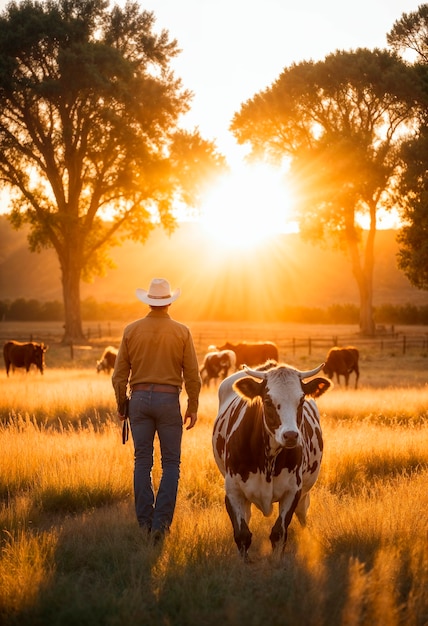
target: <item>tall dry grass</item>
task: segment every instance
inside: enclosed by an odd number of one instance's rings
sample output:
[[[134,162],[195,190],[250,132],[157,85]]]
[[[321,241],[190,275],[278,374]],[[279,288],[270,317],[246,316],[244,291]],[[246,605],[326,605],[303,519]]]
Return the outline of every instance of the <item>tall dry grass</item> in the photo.
[[[253,510],[251,562],[245,565],[238,556],[225,508],[222,478],[215,465],[211,450],[211,432],[217,409],[216,391],[203,390],[197,427],[184,433],[181,479],[174,525],[162,549],[143,543],[135,522],[132,491],[132,441],[122,446],[109,376],[101,377],[89,370],[49,371],[44,376],[20,376],[0,381],[0,522],[2,531],[0,561],[0,623],[6,624],[62,626],[66,624],[139,625],[243,624],[364,625],[421,625],[428,623],[428,492],[428,432],[426,416],[428,392],[425,386],[344,391],[337,386],[319,400],[325,439],[325,454],[319,481],[313,490],[307,528],[303,529],[293,519],[285,554],[272,553],[268,536],[274,521]],[[154,474],[155,482],[159,480],[160,467],[157,453]]]

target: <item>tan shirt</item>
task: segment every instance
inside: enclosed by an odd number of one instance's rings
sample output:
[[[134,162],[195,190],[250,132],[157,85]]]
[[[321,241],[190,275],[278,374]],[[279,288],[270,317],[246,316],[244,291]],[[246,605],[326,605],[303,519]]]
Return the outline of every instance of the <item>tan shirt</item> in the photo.
[[[159,311],[155,309],[149,312],[147,316],[130,324],[125,328],[119,349],[112,378],[112,382],[116,398],[119,413],[123,414],[123,408],[126,396],[127,383],[131,387],[138,383],[170,384],[181,388],[184,382],[185,389],[188,396],[188,412],[197,412],[201,382],[197,358],[192,337],[188,327],[172,319],[166,310]]]

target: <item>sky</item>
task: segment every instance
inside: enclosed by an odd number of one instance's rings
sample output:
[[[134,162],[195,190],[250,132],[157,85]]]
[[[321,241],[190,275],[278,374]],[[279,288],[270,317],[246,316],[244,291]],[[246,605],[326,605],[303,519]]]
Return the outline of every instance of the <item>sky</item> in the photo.
[[[339,49],[349,50],[361,47],[386,47],[386,35],[403,13],[415,11],[421,3],[416,0],[361,0],[352,3],[335,0],[303,0],[299,2],[288,0],[145,0],[140,2],[142,8],[153,12],[156,18],[155,31],[168,30],[171,38],[177,40],[181,53],[174,63],[175,74],[182,79],[184,87],[193,92],[192,108],[183,123],[190,128],[198,127],[205,138],[216,141],[219,148],[231,162],[241,160],[246,149],[239,148],[228,129],[233,116],[243,102],[271,84],[288,65],[305,60],[320,60]],[[0,10],[7,6],[8,0],[0,0]],[[124,0],[111,0],[111,5],[116,1],[121,4]]]
[[[287,66],[307,60],[321,60],[338,50],[354,50],[359,47],[386,48],[386,35],[403,14],[415,11],[421,3],[416,0],[362,0],[352,3],[335,0],[303,0],[299,2],[288,0],[140,0],[141,8],[153,12],[155,17],[154,32],[167,30],[171,39],[176,39],[181,52],[171,65],[176,77],[182,80],[183,87],[193,93],[190,111],[180,122],[188,130],[197,128],[205,139],[214,141],[232,168],[232,174],[204,200],[202,223],[222,245],[236,245],[235,233],[239,227],[243,244],[250,245],[271,232],[294,230],[296,225],[292,210],[292,199],[281,172],[249,166],[243,161],[249,146],[239,147],[229,129],[233,117],[245,101],[273,83]],[[260,229],[259,208],[263,208],[265,232]],[[188,219],[189,212],[180,213],[180,207],[177,214],[180,219]],[[394,221],[386,221],[382,227],[394,227]],[[8,0],[0,0],[0,8],[4,8]],[[126,0],[111,0],[110,5],[116,2],[122,4]],[[246,233],[242,231],[242,223],[246,223]],[[202,215],[196,212],[196,220]],[[235,221],[231,226],[232,214]]]
[[[287,0],[147,0],[141,7],[155,13],[155,30],[167,29],[171,38],[177,40],[181,53],[172,65],[176,75],[193,94],[191,110],[181,122],[190,129],[198,128],[204,138],[215,141],[219,151],[223,153],[232,169],[232,175],[205,200],[202,210],[202,226],[212,234],[216,244],[236,246],[236,233],[239,228],[241,244],[250,246],[274,232],[292,232],[298,228],[291,195],[284,185],[283,172],[250,167],[244,161],[250,146],[239,146],[228,129],[234,115],[245,101],[273,83],[287,66],[307,60],[321,60],[338,50],[387,48],[386,35],[403,14],[416,11],[421,3],[416,0],[362,0],[352,3],[335,0],[302,0],[298,2]],[[379,212],[378,228],[396,228],[400,222],[396,212]],[[260,209],[264,217],[260,221]]]
[[[386,35],[402,14],[416,11],[421,2],[414,0],[361,0],[352,3],[335,0],[303,0],[299,2],[287,0],[146,0],[141,7],[154,13],[156,18],[155,29],[168,29],[171,38],[176,39],[182,52],[174,64],[175,73],[182,79],[184,86],[193,92],[192,109],[184,123],[192,128],[198,126],[203,136],[216,141],[219,148],[230,159],[241,159],[243,154],[228,129],[234,114],[246,100],[275,81],[284,68],[304,60],[321,60],[337,50],[351,50],[361,47],[374,48],[386,48]]]

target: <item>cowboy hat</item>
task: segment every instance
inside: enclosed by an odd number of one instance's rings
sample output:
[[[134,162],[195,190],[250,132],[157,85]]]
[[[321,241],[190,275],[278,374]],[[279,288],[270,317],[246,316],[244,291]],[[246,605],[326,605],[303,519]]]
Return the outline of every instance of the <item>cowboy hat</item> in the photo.
[[[154,278],[151,283],[148,291],[140,288],[136,289],[136,296],[142,302],[152,306],[165,306],[170,304],[178,298],[180,294],[180,289],[177,289],[172,293],[170,285],[167,280],[160,278]]]

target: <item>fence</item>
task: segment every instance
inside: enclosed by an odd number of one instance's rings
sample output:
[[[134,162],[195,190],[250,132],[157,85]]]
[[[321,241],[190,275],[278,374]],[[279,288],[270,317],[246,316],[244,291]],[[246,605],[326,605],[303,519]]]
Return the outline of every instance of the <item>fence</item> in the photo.
[[[273,341],[278,347],[281,361],[297,356],[326,355],[329,349],[334,346],[355,345],[362,353],[391,354],[399,355],[428,353],[428,327],[420,327],[406,326],[392,332],[384,332],[373,337],[360,336],[355,325],[347,325],[275,324],[245,324],[221,322],[198,322],[189,325],[192,331],[198,356],[201,359],[211,345],[220,346],[226,342],[237,343],[244,341]],[[16,323],[2,322],[0,326],[0,343],[10,339],[51,343],[59,343],[63,332],[62,323],[40,323],[34,324],[27,322]],[[88,324],[84,329],[88,344],[100,348],[110,344],[118,347],[124,323],[108,322]],[[70,346],[70,357],[74,357],[73,346]]]

